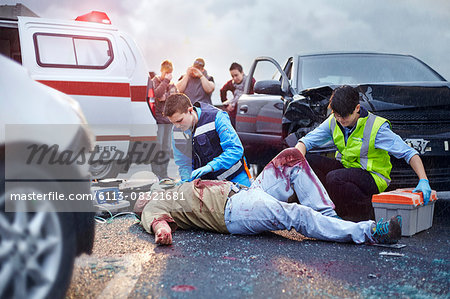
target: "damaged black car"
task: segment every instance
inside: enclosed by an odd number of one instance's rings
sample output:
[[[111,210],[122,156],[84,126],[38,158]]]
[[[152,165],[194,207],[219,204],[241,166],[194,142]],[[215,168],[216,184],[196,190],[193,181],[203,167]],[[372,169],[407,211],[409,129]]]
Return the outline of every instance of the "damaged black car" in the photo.
[[[250,163],[258,165],[259,170],[278,153],[284,148],[294,146],[299,139],[315,128],[327,118],[331,112],[328,108],[329,98],[336,87],[346,84],[357,88],[360,93],[360,104],[375,114],[388,119],[391,123],[393,131],[401,136],[406,142],[420,153],[432,188],[439,191],[449,190],[450,184],[450,147],[450,83],[425,63],[410,55],[371,53],[324,53],[320,54],[298,55],[289,58],[283,68],[271,57],[260,57],[255,60],[249,72],[249,78],[254,77],[256,81],[254,88],[255,94],[249,94],[250,85],[247,81],[246,91],[239,100],[236,121],[236,128],[245,148],[245,154]],[[391,174],[392,181],[389,189],[413,187],[417,184],[417,176],[405,161],[391,158],[393,166]],[[312,151],[334,156],[335,149],[331,144]]]

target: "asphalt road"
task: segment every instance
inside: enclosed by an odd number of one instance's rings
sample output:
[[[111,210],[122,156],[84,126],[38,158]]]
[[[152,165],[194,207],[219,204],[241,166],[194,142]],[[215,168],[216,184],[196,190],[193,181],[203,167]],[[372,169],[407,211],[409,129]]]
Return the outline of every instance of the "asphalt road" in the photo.
[[[450,298],[450,200],[437,200],[433,228],[410,237],[405,237],[400,240],[407,247],[396,249],[365,245],[342,244],[308,239],[293,231],[271,232],[256,236],[232,236],[199,231],[176,231],[173,236],[173,246],[155,246],[153,236],[146,233],[133,216],[119,216],[107,223],[97,225],[94,252],[91,256],[83,255],[76,260],[72,281],[66,298],[143,298],[147,297],[166,298],[231,298],[240,297],[261,298],[322,297],[369,298],[389,297],[416,298]],[[385,256],[382,252],[394,253],[402,256]]]

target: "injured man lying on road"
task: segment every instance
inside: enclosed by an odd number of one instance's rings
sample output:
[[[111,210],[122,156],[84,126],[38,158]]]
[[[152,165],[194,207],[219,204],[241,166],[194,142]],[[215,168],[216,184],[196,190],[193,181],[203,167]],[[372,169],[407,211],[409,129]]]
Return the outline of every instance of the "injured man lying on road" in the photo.
[[[248,189],[228,181],[196,180],[168,189],[153,189],[150,198],[136,203],[135,210],[138,214],[142,211],[141,222],[146,231],[155,234],[155,243],[168,245],[172,243],[172,233],[178,228],[184,229],[195,228],[222,233],[249,235],[270,231],[294,229],[305,236],[328,241],[363,243],[377,243],[394,244],[401,238],[401,216],[395,216],[383,223],[382,219],[377,223],[371,220],[356,223],[340,219],[334,210],[334,205],[321,183],[311,169],[301,152],[294,148],[284,150],[269,163]]]

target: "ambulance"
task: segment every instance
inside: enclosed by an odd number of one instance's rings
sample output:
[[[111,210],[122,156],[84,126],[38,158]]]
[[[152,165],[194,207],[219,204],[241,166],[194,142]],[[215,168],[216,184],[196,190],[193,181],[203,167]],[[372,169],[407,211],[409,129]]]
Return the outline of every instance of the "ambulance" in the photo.
[[[29,72],[32,79],[69,95],[78,101],[95,136],[94,160],[90,167],[93,178],[109,178],[116,177],[118,173],[127,171],[131,163],[150,161],[154,155],[153,151],[157,140],[157,126],[151,107],[154,102],[152,85],[147,67],[141,52],[133,39],[112,24],[106,13],[93,11],[72,20],[59,20],[25,16],[7,17],[0,17],[0,53],[22,64]]]

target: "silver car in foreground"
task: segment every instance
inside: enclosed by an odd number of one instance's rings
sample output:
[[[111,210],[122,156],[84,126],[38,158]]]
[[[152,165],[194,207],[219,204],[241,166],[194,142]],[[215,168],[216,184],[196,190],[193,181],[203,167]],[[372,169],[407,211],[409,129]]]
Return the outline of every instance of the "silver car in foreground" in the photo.
[[[34,81],[30,78],[25,68],[0,54],[0,172],[1,176],[0,189],[0,298],[60,298],[64,296],[70,281],[75,257],[83,253],[91,253],[94,239],[94,213],[63,203],[58,205],[50,200],[43,200],[38,196],[57,197],[71,194],[79,196],[90,193],[90,182],[87,163],[80,163],[81,159],[76,161],[63,160],[71,163],[62,163],[61,153],[69,154],[91,149],[92,137],[77,102],[66,95]],[[39,147],[51,145],[53,152],[40,153],[34,158],[29,154],[33,147]],[[46,163],[47,155],[51,158],[58,157],[57,163]],[[13,194],[18,198],[12,203]],[[23,159],[26,153],[29,159]]]

